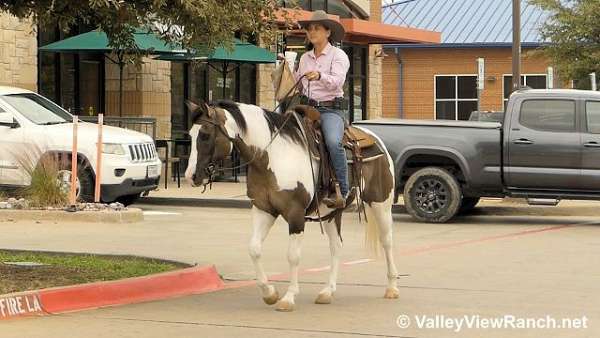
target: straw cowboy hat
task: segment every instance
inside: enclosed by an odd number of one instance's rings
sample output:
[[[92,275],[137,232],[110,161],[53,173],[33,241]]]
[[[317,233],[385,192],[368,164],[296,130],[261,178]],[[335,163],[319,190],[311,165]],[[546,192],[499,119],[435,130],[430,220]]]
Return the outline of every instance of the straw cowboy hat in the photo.
[[[311,19],[307,20],[303,20],[297,21],[301,26],[306,29],[310,23],[317,23],[322,25],[328,28],[331,32],[330,38],[336,42],[341,42],[344,36],[345,31],[342,25],[337,21],[330,18],[325,11],[321,10],[317,10],[312,15]]]

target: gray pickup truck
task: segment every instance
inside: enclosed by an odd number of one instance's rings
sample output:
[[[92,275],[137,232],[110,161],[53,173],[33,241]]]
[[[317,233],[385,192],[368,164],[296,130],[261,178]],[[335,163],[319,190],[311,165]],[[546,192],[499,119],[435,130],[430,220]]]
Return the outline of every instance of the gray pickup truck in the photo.
[[[457,214],[466,212],[475,207],[481,197],[503,197],[507,196],[526,198],[530,204],[556,205],[562,199],[600,199],[600,92],[572,90],[537,90],[525,89],[513,93],[509,100],[503,122],[435,121],[384,119],[362,121],[354,124],[372,131],[379,136],[387,147],[395,163],[396,179],[396,201],[402,192],[407,212],[417,220],[427,222],[446,222]]]

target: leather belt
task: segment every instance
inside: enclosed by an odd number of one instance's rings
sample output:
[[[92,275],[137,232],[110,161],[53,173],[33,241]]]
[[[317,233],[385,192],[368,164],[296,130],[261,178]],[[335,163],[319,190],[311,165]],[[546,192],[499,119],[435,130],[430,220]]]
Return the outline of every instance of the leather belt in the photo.
[[[342,98],[335,98],[334,100],[326,101],[317,101],[309,98],[305,96],[301,96],[301,104],[305,104],[316,108],[328,108],[341,110],[345,109],[344,104],[345,100]]]

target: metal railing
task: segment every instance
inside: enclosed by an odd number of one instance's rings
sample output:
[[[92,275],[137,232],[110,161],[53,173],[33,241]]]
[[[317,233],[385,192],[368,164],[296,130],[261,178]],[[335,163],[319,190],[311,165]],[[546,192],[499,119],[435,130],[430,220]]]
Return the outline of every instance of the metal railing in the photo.
[[[147,134],[153,138],[153,140],[156,140],[156,118],[142,117],[110,117],[104,116],[104,124],[108,125],[122,128],[136,131]],[[90,116],[80,115],[79,119],[86,122],[94,123],[98,122],[98,116]]]

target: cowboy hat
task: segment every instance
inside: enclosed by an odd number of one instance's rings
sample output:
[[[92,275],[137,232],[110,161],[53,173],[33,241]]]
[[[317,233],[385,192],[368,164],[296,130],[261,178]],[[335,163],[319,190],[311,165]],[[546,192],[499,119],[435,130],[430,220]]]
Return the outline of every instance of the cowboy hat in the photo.
[[[311,19],[307,20],[302,20],[298,21],[299,25],[306,29],[310,23],[317,23],[322,25],[329,29],[331,32],[330,38],[336,42],[341,42],[344,36],[345,32],[344,27],[337,21],[330,18],[325,11],[321,10],[317,10],[312,15]]]

